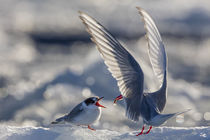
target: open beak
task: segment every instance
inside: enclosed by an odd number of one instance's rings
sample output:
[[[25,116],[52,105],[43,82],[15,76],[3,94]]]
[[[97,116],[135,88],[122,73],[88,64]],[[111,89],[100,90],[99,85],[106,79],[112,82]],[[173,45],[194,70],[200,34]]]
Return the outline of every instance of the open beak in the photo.
[[[100,100],[104,98],[105,97],[100,97],[102,98],[99,98],[97,102],[96,101],[95,105],[100,107],[107,108],[105,107],[99,103]]]

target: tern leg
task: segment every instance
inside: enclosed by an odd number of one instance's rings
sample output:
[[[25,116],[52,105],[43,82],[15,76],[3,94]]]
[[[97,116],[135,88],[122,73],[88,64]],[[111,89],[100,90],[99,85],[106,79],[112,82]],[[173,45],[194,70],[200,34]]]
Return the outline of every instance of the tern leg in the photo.
[[[143,125],[141,132],[136,135],[137,136],[142,135],[144,130],[145,126]]]
[[[90,127],[90,125],[88,125],[88,129],[95,131],[97,131],[95,129]]]
[[[114,105],[118,100],[122,100],[123,96],[121,95],[120,95],[116,97],[114,101]]]
[[[149,130],[145,133],[143,134],[149,134],[150,130],[151,132],[152,126],[150,126]]]

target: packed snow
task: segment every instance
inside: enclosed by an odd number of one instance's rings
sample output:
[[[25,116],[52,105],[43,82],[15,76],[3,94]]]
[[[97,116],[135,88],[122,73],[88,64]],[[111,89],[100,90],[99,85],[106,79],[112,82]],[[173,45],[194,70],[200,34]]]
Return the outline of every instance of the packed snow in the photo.
[[[90,130],[86,128],[76,127],[53,127],[49,128],[37,127],[23,127],[7,126],[1,125],[0,128],[0,139],[3,140],[58,140],[111,140],[126,140],[130,139],[137,140],[141,139],[142,140],[149,140],[147,139],[154,140],[158,139],[165,140],[169,140],[167,139],[174,140],[206,140],[210,139],[210,127],[191,127],[187,128],[183,127],[162,127],[154,128],[152,132],[151,132],[147,135],[142,135],[137,137],[138,131],[123,133],[118,132],[107,129],[102,129],[94,131]]]

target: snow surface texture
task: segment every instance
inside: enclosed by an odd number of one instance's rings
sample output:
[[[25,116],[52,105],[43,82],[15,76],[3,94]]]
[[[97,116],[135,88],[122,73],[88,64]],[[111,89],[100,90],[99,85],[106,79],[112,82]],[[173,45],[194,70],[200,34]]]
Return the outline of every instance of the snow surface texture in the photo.
[[[158,139],[165,140],[171,139],[169,140],[209,140],[210,138],[210,127],[195,127],[191,128],[179,127],[162,127],[154,128],[148,135],[134,136],[139,132],[122,133],[116,132],[118,131],[104,130],[106,129],[102,130],[93,131],[86,128],[76,127],[56,127],[52,128],[34,127],[23,127],[7,126],[1,125],[0,128],[0,139],[3,140],[55,140],[53,139],[60,140],[129,140],[127,139],[137,140],[141,139],[142,140],[154,140]]]

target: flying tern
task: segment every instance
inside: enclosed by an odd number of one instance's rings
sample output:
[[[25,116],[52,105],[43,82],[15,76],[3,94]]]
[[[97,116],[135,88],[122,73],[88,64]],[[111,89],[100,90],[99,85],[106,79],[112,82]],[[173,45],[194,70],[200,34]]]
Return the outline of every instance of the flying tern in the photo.
[[[167,94],[167,57],[164,45],[161,37],[157,27],[156,27],[155,23],[151,17],[146,11],[139,7],[136,8],[142,17],[146,31],[146,37],[148,44],[148,53],[153,70],[155,75],[158,80],[160,86],[158,90],[154,92],[149,93],[144,91],[144,74],[139,64],[135,59],[128,51],[127,49],[123,47],[115,37],[97,21],[95,19],[83,12],[79,11],[80,17],[86,27],[87,31],[91,35],[91,39],[96,45],[96,47],[100,53],[104,61],[112,75],[117,81],[118,86],[121,94],[115,98],[114,103],[118,100],[124,99],[126,111],[126,116],[130,119],[134,121],[138,121],[140,116],[143,118],[143,122],[144,124],[140,133],[136,135],[148,134],[152,128],[152,126],[159,126],[166,122],[169,119],[173,117],[183,113],[187,111],[180,112],[168,114],[161,114],[166,104]],[[143,132],[145,127],[145,124],[151,126],[147,132]]]

